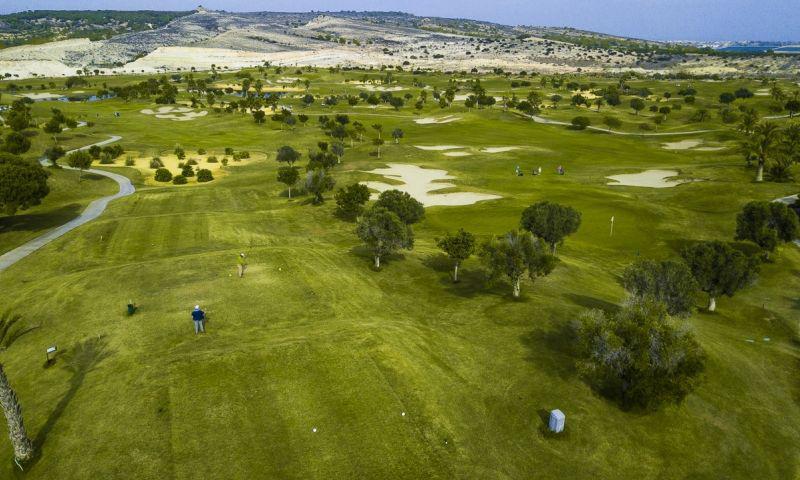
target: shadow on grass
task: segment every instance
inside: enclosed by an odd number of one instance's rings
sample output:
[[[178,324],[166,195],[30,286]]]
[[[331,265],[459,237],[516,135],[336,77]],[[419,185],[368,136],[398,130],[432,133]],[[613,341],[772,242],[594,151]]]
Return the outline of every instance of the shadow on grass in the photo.
[[[101,362],[111,355],[106,349],[108,344],[103,337],[93,337],[77,344],[69,350],[63,353],[60,361],[64,363],[64,368],[71,373],[70,387],[52,411],[34,439],[34,444],[37,454],[34,463],[40,458],[39,454],[48,436],[84,382],[86,375],[90,372]]]
[[[374,266],[374,256],[370,250],[363,245],[358,245],[350,248],[350,253],[359,258],[369,263],[371,270],[378,272],[382,271],[384,267],[392,262],[405,259],[404,254],[397,253],[385,256],[381,258],[381,269],[376,269]]]
[[[526,360],[539,366],[546,372],[563,380],[570,379],[578,374],[575,362],[577,355],[576,347],[577,339],[576,327],[567,323],[560,323],[553,328],[534,330],[519,337],[528,352]]]
[[[78,204],[71,204],[62,207],[56,210],[45,213],[29,214],[24,214],[5,217],[0,218],[0,233],[4,233],[18,231],[38,231],[55,227],[63,224],[79,215],[82,207]]]
[[[608,313],[612,313],[616,312],[620,309],[620,305],[608,301],[585,295],[571,293],[567,293],[562,296],[580,307],[588,309],[599,309]]]
[[[423,260],[424,265],[440,274],[439,283],[455,295],[466,298],[470,298],[487,290],[486,276],[480,269],[464,269],[463,266],[459,269],[459,278],[457,283],[453,281],[454,262],[444,254],[438,253],[426,256]]]

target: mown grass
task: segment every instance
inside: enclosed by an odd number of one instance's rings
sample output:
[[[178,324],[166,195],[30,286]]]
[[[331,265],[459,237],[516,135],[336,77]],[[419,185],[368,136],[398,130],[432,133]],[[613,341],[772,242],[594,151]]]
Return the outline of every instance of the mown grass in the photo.
[[[379,161],[366,142],[349,149],[334,173],[339,187],[368,176],[362,172],[391,161],[447,169],[460,189],[499,194],[503,199],[462,207],[434,207],[416,228],[416,248],[390,258],[381,271],[373,271],[349,224],[333,217],[333,201],[314,208],[302,197],[289,201],[275,179],[275,158],[227,168],[231,174],[197,188],[143,187],[133,196],[113,203],[105,214],[12,267],[0,276],[0,301],[40,328],[23,337],[1,358],[23,404],[28,428],[41,446],[41,456],[25,477],[102,478],[790,478],[797,476],[800,433],[797,332],[800,250],[787,246],[762,271],[758,283],[732,298],[721,298],[717,314],[697,313],[688,321],[709,357],[704,382],[683,404],[652,413],[627,412],[592,391],[576,372],[571,324],[585,308],[615,308],[625,299],[618,275],[636,257],[670,258],[692,239],[732,239],[736,211],[746,202],[797,193],[797,184],[756,184],[736,152],[663,151],[658,140],[575,131],[532,123],[499,108],[480,110],[426,108],[421,115],[459,114],[461,121],[442,125],[416,125],[409,106],[400,111],[314,107],[308,112],[353,111],[387,116],[350,115],[368,125],[380,120],[386,133],[399,126],[407,133],[400,145],[386,144]],[[523,300],[512,302],[508,285],[486,286],[477,260],[466,261],[461,284],[450,283],[449,267],[435,247],[435,237],[463,227],[483,238],[515,228],[526,205],[545,199],[575,206],[584,215],[581,229],[559,250],[561,262],[551,276],[523,287]],[[218,149],[227,147],[272,153],[288,143],[303,152],[325,138],[313,120],[291,132],[253,123],[250,116],[215,114],[190,122],[169,122],[137,113],[150,103],[112,101],[67,106],[74,115],[99,115],[90,135],[119,134],[126,149],[147,152],[174,147]],[[666,167],[705,181],[662,190],[606,186],[606,175]],[[567,415],[566,434],[554,437],[545,432],[546,411],[560,407]],[[416,149],[413,144],[470,146],[473,156],[456,158]],[[198,302],[209,312],[208,335],[194,337],[188,311]],[[336,75],[312,74],[315,93],[343,88]],[[8,440],[1,438],[0,459],[4,476],[14,476]],[[236,253],[247,252],[251,268],[241,281],[234,274]],[[44,348],[55,342],[61,351],[54,366],[43,368]],[[513,176],[514,166],[545,169],[543,177]],[[519,150],[497,154],[478,153],[484,146],[521,146]],[[123,314],[129,298],[141,306],[133,318]],[[559,163],[567,168],[566,177],[553,174]],[[610,216],[617,218],[613,237],[608,232]],[[702,84],[709,91],[728,87]]]

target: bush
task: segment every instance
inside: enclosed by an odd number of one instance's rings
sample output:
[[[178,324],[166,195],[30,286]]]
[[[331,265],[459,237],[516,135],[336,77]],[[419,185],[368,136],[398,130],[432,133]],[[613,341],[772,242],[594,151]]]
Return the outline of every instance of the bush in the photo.
[[[99,163],[105,165],[114,163],[114,159],[107,153],[104,152],[101,156]]]
[[[172,183],[176,185],[180,185],[187,184],[188,180],[182,175],[177,175],[173,177],[172,182]]]
[[[640,124],[639,124],[638,128],[643,131],[649,131],[653,130],[654,127],[651,125],[647,123],[642,123]]]
[[[207,163],[218,163],[218,160],[216,156],[209,156],[207,160]]]
[[[221,162],[223,166],[227,166],[229,162],[229,159],[226,157],[224,157]]]
[[[200,169],[197,173],[197,182],[203,183],[204,182],[209,182],[213,180],[214,179],[212,173],[209,169]]]
[[[226,147],[225,150],[225,155],[227,156],[231,156],[235,153],[234,152],[233,148],[229,147]]]
[[[174,148],[174,153],[177,157],[177,158],[181,160],[185,158],[185,151],[182,147],[178,146]]]
[[[173,180],[173,176],[169,170],[165,168],[160,168],[156,170],[154,179],[159,182],[168,182]]]
[[[92,158],[97,159],[99,158],[102,151],[101,147],[100,147],[96,145],[92,145],[88,150],[88,152]]]
[[[639,408],[652,410],[666,403],[679,403],[698,385],[700,375],[704,369],[705,355],[691,332],[669,317],[663,304],[652,300],[634,298],[619,312],[611,316],[600,310],[592,310],[582,316],[578,333],[582,359],[580,369],[585,378],[600,392],[620,402],[624,408]]]
[[[198,155],[205,155],[206,153],[206,149],[202,148],[199,148],[197,151]]]
[[[163,162],[157,157],[153,157],[150,162],[149,167],[152,169],[156,169],[164,167]]]
[[[128,156],[125,161],[125,166],[135,166],[135,161],[132,156]]]
[[[186,165],[189,165],[194,166],[198,165],[198,163],[196,159],[189,159],[186,163]]]
[[[584,116],[579,116],[572,119],[571,123],[573,129],[579,130],[583,130],[590,126],[591,122],[589,118]]]
[[[185,177],[191,177],[195,176],[194,168],[190,165],[184,165],[182,168],[181,175]]]
[[[622,122],[617,118],[615,117],[608,116],[604,117],[603,122],[606,126],[612,129],[616,129],[621,127],[622,126]]]

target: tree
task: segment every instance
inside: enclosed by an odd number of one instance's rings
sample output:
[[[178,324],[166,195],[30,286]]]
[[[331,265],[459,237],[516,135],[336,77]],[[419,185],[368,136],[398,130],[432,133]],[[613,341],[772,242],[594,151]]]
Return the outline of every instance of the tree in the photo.
[[[581,222],[581,213],[571,207],[545,201],[530,205],[522,214],[521,227],[542,239],[550,245],[552,254],[556,254],[557,245],[563,243],[565,237],[577,231]]]
[[[314,103],[314,99],[313,95],[309,94],[307,94],[302,97],[302,102],[305,107],[307,107]]]
[[[5,373],[2,363],[0,363],[0,407],[3,411],[7,421],[9,437],[14,451],[14,457],[18,465],[31,460],[34,454],[33,443],[28,435],[24,424],[21,406],[15,392],[11,386]],[[13,342],[31,329],[14,327],[20,320],[19,316],[5,314],[0,319],[0,352],[6,350]]]
[[[47,196],[50,190],[47,184],[49,173],[36,163],[25,161],[14,155],[7,153],[0,153],[0,208],[6,215],[13,215],[19,210],[24,210],[32,206],[40,204],[42,199]]]
[[[253,112],[252,111],[252,115],[256,124],[262,124],[265,122],[266,114],[263,110],[257,110]]]
[[[313,202],[315,204],[320,204],[324,202],[324,192],[332,190],[335,184],[334,178],[323,168],[318,168],[307,172],[306,178],[306,190],[314,195]]]
[[[571,123],[573,129],[578,130],[584,130],[592,124],[589,118],[584,116],[579,116],[572,119]]]
[[[622,122],[618,119],[615,117],[610,116],[606,116],[603,120],[604,124],[611,129],[617,129],[621,127],[622,126]]]
[[[155,171],[154,179],[159,182],[170,182],[173,176],[169,170],[165,168],[160,168]]]
[[[50,147],[45,150],[44,155],[50,162],[53,167],[58,167],[57,162],[60,158],[64,157],[66,153],[63,147],[55,145],[57,146]]]
[[[642,259],[635,262],[627,267],[623,273],[623,285],[630,294],[637,297],[650,297],[657,301],[664,303],[670,315],[683,317],[691,315],[694,295],[698,287],[690,269],[684,262],[675,260],[655,261]]]
[[[383,191],[379,196],[376,205],[385,208],[394,213],[405,223],[410,225],[421,221],[425,215],[424,205],[409,194],[395,189]]]
[[[624,409],[639,408],[652,410],[666,403],[680,403],[698,384],[704,367],[705,355],[691,332],[677,324],[669,317],[665,306],[651,299],[632,298],[618,314],[609,315],[601,310],[592,310],[582,315],[578,332],[580,356],[579,369],[592,386],[604,394],[620,402]]]
[[[729,104],[736,100],[736,96],[732,93],[728,92],[723,92],[719,97],[719,101],[724,104]]]
[[[375,138],[373,139],[373,143],[377,148],[377,157],[380,158],[381,156],[381,146],[386,142],[381,138]]]
[[[380,124],[373,124],[372,127],[378,134],[378,138],[382,138],[382,132],[383,126]]]
[[[758,167],[755,181],[759,182],[763,181],[763,173],[765,166],[771,158],[776,149],[780,135],[780,129],[777,124],[770,122],[762,122],[755,126],[753,132],[743,144],[743,152],[747,158],[755,158],[758,163]]]
[[[381,259],[401,249],[413,249],[414,236],[411,226],[402,221],[395,213],[383,207],[375,205],[360,218],[357,225],[356,233],[373,255],[375,268],[380,269]]]
[[[746,204],[737,216],[735,240],[741,240],[750,241],[756,244],[765,251],[765,257],[769,259],[769,254],[775,250],[779,243],[791,242],[800,235],[800,225],[798,225],[798,217],[786,204],[778,202],[754,201]]]
[[[800,100],[796,99],[792,99],[792,100],[787,101],[785,105],[786,110],[788,110],[790,118],[793,118],[795,114],[797,114],[800,110]]]
[[[395,144],[398,144],[400,139],[404,137],[404,133],[402,129],[398,128],[397,128],[392,131],[392,136],[395,142]]]
[[[210,169],[199,169],[197,172],[197,182],[199,183],[203,183],[213,181],[213,175]]]
[[[334,143],[331,147],[331,153],[337,157],[337,163],[341,163],[341,160],[345,152],[344,144],[340,143]]]
[[[4,142],[2,150],[15,155],[23,154],[29,150],[31,146],[31,141],[26,136],[19,132],[13,131],[7,135]]]
[[[511,231],[499,238],[494,238],[483,244],[480,253],[482,259],[487,269],[490,281],[494,281],[504,276],[510,280],[512,287],[512,294],[514,298],[519,298],[521,289],[521,281],[526,272],[532,281],[539,277],[548,275],[554,269],[557,259],[546,252],[541,240],[535,238],[528,232]]]
[[[371,196],[367,186],[359,183],[353,183],[344,188],[338,190],[334,195],[335,200],[337,205],[336,214],[344,219],[353,220],[362,213],[364,206]]]
[[[454,261],[453,282],[458,283],[458,275],[460,264],[474,253],[476,248],[476,244],[474,235],[460,228],[457,233],[452,235],[448,233],[445,237],[437,240],[437,246],[447,254],[449,258]]]
[[[301,154],[294,149],[290,146],[283,146],[278,149],[276,157],[277,161],[285,163],[291,166],[300,158]]]
[[[697,243],[683,250],[682,256],[689,267],[700,289],[709,295],[708,311],[713,312],[716,308],[716,298],[721,295],[733,296],[735,292],[747,285],[754,279],[759,265],[756,260],[733,248],[726,243],[718,241],[706,241]]]
[[[281,183],[285,184],[288,188],[288,198],[291,199],[291,190],[294,185],[299,181],[300,176],[299,169],[293,166],[282,166],[278,168],[277,176],[277,180]]]
[[[638,98],[635,98],[630,100],[630,106],[634,111],[637,116],[640,114],[638,113],[646,107],[645,103],[642,99]]]
[[[82,174],[83,170],[89,169],[93,163],[94,159],[86,150],[77,150],[68,155],[67,160],[68,164],[71,168],[79,170],[79,182],[82,178]]]

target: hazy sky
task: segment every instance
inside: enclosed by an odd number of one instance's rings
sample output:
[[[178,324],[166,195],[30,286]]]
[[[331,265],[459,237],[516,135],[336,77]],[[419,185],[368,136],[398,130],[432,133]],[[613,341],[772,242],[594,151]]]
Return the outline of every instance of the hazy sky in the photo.
[[[203,5],[209,8],[236,11],[384,10],[403,11],[420,15],[481,19],[511,25],[569,26],[601,32],[644,38],[667,40],[800,40],[800,0],[505,0],[272,0],[268,1],[248,0],[202,0]],[[112,2],[105,0],[0,0],[0,13],[32,9],[125,9],[191,10],[201,0],[119,0]]]

